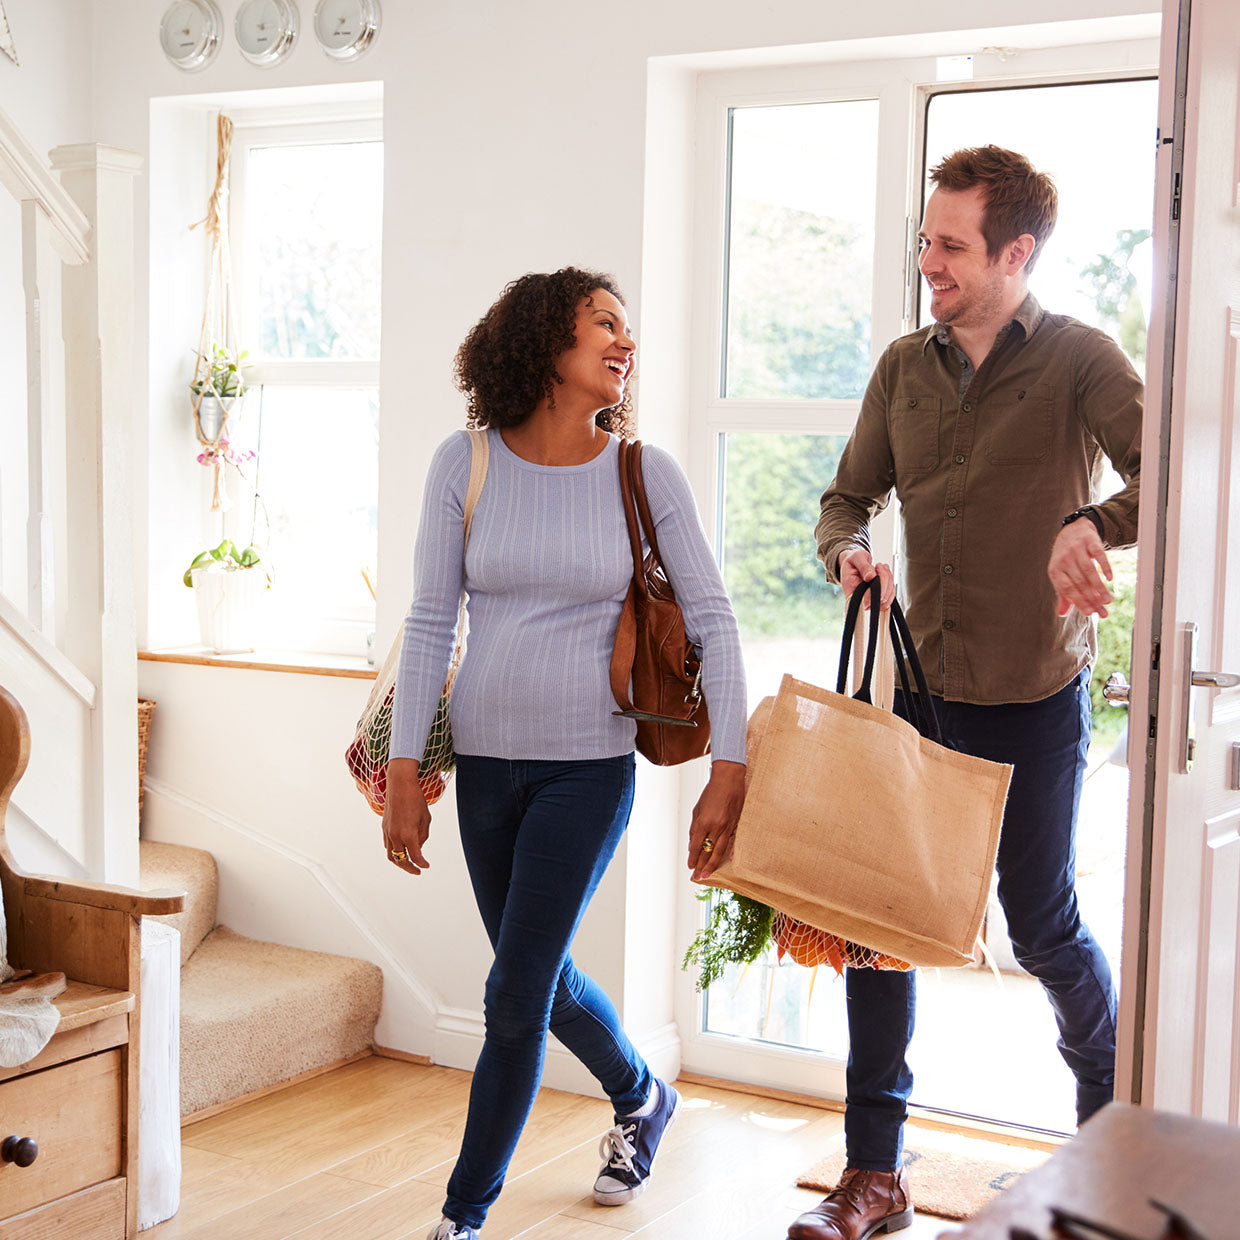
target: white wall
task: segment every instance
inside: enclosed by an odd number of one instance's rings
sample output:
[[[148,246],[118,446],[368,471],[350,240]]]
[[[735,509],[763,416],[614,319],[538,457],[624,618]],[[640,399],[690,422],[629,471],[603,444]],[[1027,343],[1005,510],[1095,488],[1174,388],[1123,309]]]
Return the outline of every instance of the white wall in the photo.
[[[407,602],[410,550],[425,465],[435,444],[462,420],[462,404],[450,383],[451,359],[460,339],[507,280],[524,271],[575,263],[613,271],[626,291],[645,354],[640,410],[643,436],[685,451],[687,298],[665,279],[658,304],[643,313],[642,284],[684,257],[689,239],[678,225],[642,215],[684,199],[647,183],[647,142],[661,151],[652,166],[662,178],[690,148],[685,133],[687,87],[708,54],[768,48],[756,59],[828,59],[836,41],[892,38],[945,29],[976,32],[938,41],[935,50],[970,51],[1016,38],[996,25],[1031,20],[1029,7],[987,0],[847,6],[808,0],[756,5],[749,0],[637,0],[616,11],[537,0],[430,6],[389,0],[377,46],[353,67],[324,58],[305,31],[289,63],[265,72],[243,63],[230,36],[218,61],[201,74],[184,75],[164,62],[155,33],[161,5],[96,2],[91,63],[94,133],[55,131],[46,144],[92,137],[150,154],[153,100],[212,93],[371,80],[383,82],[386,154],[379,649],[385,649]],[[208,845],[222,859],[224,919],[237,931],[367,956],[385,966],[388,1000],[379,1041],[451,1062],[470,1061],[488,952],[473,910],[447,805],[436,813],[430,874],[410,880],[384,863],[376,821],[350,786],[341,758],[366,682],[142,663],[139,689],[156,698],[145,831],[154,837]],[[646,771],[629,842],[605,881],[578,939],[577,957],[617,998],[636,1036],[661,1046],[660,1068],[674,1069],[675,1045],[666,1038],[679,948],[672,931],[682,852],[673,776]],[[147,409],[150,453],[140,505],[151,507],[146,545],[153,592],[176,591],[184,554],[166,536],[178,495],[197,494],[195,469],[162,407]],[[138,372],[166,386],[168,343],[148,357],[149,287],[169,277],[147,263],[148,191],[162,176],[166,145],[153,148],[162,165],[139,187]],[[1047,23],[1157,11],[1151,0],[1045,0],[1036,21]],[[12,14],[37,9],[36,0],[5,0]],[[62,71],[50,93],[77,98]],[[554,1057],[549,1080],[574,1080]],[[65,126],[78,116],[62,104]],[[222,0],[230,23],[236,2]]]
[[[0,109],[6,113],[44,159],[55,145],[91,140],[90,97],[89,0],[6,0],[5,10],[20,62],[19,66],[0,55]],[[25,300],[23,291],[20,206],[0,190],[0,375],[5,376],[0,388],[0,589],[24,609],[26,584],[25,541],[28,506],[26,471]],[[53,289],[53,308],[59,304],[59,289]]]

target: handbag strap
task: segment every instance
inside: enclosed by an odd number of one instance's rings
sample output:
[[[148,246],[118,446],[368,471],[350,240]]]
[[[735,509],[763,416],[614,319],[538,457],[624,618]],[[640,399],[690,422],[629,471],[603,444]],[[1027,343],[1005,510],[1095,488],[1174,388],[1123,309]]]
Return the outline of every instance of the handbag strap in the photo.
[[[633,588],[644,597],[648,594],[645,576],[642,548],[643,520],[646,525],[647,543],[657,559],[657,547],[654,538],[641,470],[641,442],[621,440],[618,450],[618,460],[620,488],[633,559]]]
[[[634,440],[630,450],[630,479],[638,515],[648,546],[650,555],[659,566],[664,567],[657,540],[654,521],[649,507],[642,468],[642,441]]]
[[[464,535],[465,547],[468,544],[473,516],[487,476],[489,463],[489,438],[486,430],[473,429],[468,431],[471,442],[471,454],[470,471],[463,511]]]
[[[864,598],[868,595],[870,599],[871,617],[877,616],[881,603],[881,582],[877,575],[867,586],[855,588],[849,600],[841,642],[840,658],[836,693],[845,694],[854,636]],[[877,652],[878,633],[881,626],[877,623],[870,623],[869,628],[864,669],[858,688],[853,698],[872,704],[872,681]]]
[[[641,466],[641,440],[621,440],[618,450],[618,467],[620,488],[633,559],[632,583],[618,623],[609,670],[609,678],[613,696],[622,713],[633,713],[635,709],[629,692],[636,655],[637,633],[635,604],[648,602],[650,596],[646,573],[647,562],[661,567],[657,540],[646,494]],[[642,547],[643,526],[649,551],[649,556],[643,556]]]
[[[467,595],[464,582],[464,553],[468,546],[474,513],[486,480],[489,464],[489,438],[486,429],[469,429],[471,451],[470,470],[463,510],[462,586],[458,609],[457,630],[457,640],[453,661],[459,659],[464,638],[467,609]]]

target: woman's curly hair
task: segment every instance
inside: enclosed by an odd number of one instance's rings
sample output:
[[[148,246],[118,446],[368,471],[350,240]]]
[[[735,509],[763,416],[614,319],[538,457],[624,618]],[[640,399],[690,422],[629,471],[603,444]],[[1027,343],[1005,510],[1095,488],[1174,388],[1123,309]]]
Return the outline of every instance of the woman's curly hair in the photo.
[[[511,427],[522,423],[545,397],[554,404],[555,385],[563,381],[554,369],[554,358],[576,345],[574,330],[577,308],[582,298],[601,288],[624,303],[613,276],[569,266],[551,274],[529,273],[511,282],[462,343],[455,358],[455,382],[466,395],[470,428]],[[601,411],[596,418],[597,426],[628,439],[634,432],[630,396],[627,388],[621,404]]]

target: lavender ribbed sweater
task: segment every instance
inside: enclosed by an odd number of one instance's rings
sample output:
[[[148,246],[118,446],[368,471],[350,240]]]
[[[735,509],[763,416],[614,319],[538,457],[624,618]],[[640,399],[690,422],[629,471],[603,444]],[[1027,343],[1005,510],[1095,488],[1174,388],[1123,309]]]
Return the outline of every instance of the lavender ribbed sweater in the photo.
[[[491,429],[489,471],[475,512],[465,562],[469,622],[467,648],[453,693],[451,715],[455,748],[462,754],[517,759],[581,760],[617,756],[634,750],[635,723],[612,715],[616,707],[609,685],[609,665],[618,617],[633,571],[618,478],[618,440],[614,438],[594,461],[574,466],[540,466],[517,457]],[[470,437],[462,430],[441,443],[430,465],[415,550],[414,597],[405,625],[397,679],[390,757],[421,757],[452,653],[462,576],[463,510],[470,464]],[[646,445],[642,468],[662,556],[691,636],[703,646],[703,686],[711,717],[713,758],[745,762],[746,694],[738,631],[719,571],[705,537],[687,479],[670,454]]]

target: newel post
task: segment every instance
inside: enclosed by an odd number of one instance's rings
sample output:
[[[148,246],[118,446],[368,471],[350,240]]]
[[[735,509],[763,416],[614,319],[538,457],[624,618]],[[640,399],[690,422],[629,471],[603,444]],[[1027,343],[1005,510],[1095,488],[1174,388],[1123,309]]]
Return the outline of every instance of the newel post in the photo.
[[[93,226],[90,263],[63,269],[62,297],[66,368],[65,392],[68,547],[65,581],[69,601],[63,644],[67,654],[97,686],[87,751],[87,867],[95,879],[131,885],[138,879],[137,688],[132,492],[133,458],[140,442],[136,408],[140,387],[135,369],[133,184],[143,162],[136,153],[96,144],[57,147],[48,157],[62,184]]]

